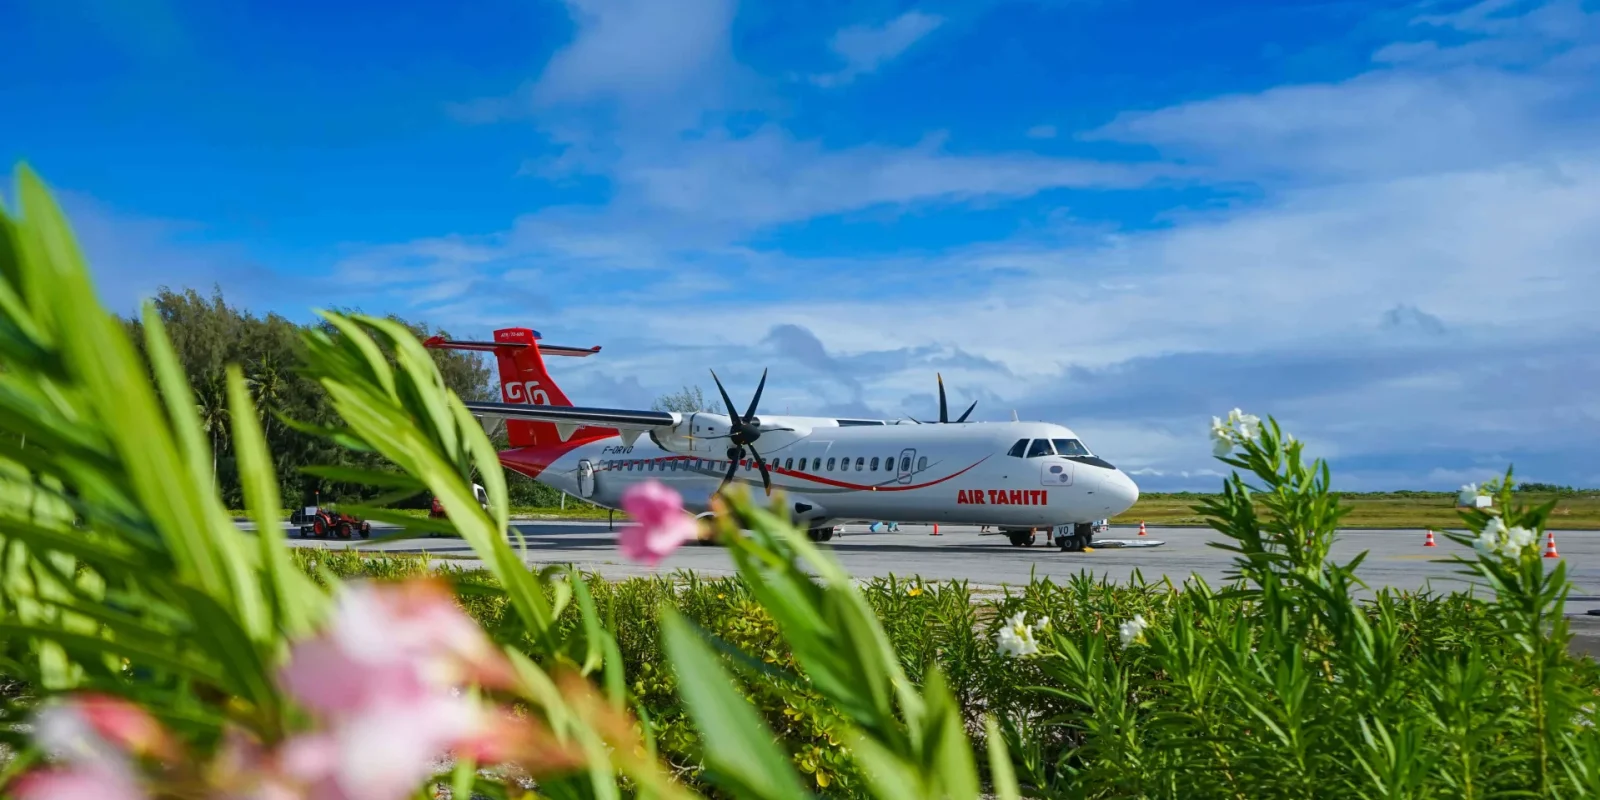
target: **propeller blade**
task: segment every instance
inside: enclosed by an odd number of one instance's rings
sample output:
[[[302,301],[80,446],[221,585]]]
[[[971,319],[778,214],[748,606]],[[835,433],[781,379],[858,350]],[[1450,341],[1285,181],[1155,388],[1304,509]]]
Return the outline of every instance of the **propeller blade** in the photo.
[[[940,414],[939,421],[942,425],[949,422],[945,389],[942,379],[942,374],[936,373],[939,391],[939,406]]]
[[[754,414],[764,389],[764,385],[767,378],[767,370],[764,369],[763,374],[753,397],[743,419],[747,423],[753,420]]]
[[[764,458],[752,446],[750,450],[756,461],[757,466],[761,474],[766,495],[770,497],[772,489],[771,484],[771,477]]]
[[[969,408],[956,420],[959,423],[965,422],[970,414],[975,408],[977,401],[974,401]]]
[[[731,399],[713,370],[710,370],[711,373],[721,396],[728,410],[731,420],[739,420],[737,413]],[[731,428],[736,428],[737,424],[735,423]]]
[[[738,459],[730,459],[730,467],[723,480],[717,489],[717,493],[721,493],[726,486],[731,482],[735,475],[739,465]]]

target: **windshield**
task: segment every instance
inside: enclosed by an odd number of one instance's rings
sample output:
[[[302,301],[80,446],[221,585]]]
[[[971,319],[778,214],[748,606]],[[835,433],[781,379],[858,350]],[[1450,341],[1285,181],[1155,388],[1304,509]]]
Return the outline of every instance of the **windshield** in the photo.
[[[1054,439],[1053,442],[1057,454],[1063,456],[1086,456],[1091,455],[1087,448],[1083,446],[1079,440],[1075,439]]]

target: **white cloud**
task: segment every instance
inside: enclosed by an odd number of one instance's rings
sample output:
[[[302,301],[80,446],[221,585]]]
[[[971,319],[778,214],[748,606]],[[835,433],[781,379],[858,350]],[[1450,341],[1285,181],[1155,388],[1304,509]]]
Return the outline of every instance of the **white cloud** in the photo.
[[[962,156],[944,152],[935,138],[909,148],[868,145],[829,151],[816,142],[797,141],[779,127],[767,126],[743,138],[719,134],[676,146],[674,159],[625,160],[615,171],[616,179],[645,205],[700,221],[760,225],[806,219],[885,204],[961,200],[993,196],[1020,197],[1059,187],[1132,187],[1150,180],[1156,172],[1137,166],[1009,154]]]
[[[704,77],[709,72],[726,66],[729,50],[727,36],[735,6],[733,0],[566,0],[579,31],[574,41],[551,58],[536,89],[536,97],[551,102],[613,98],[625,101],[656,100]]]
[[[885,63],[897,57],[942,25],[944,18],[911,10],[882,25],[856,25],[839,30],[829,44],[833,52],[846,63],[844,68],[836,72],[813,76],[812,80],[820,86],[829,87],[848,83],[863,75],[872,73]]]
[[[204,226],[196,222],[148,217],[129,213],[97,201],[81,192],[55,187],[51,188],[66,215],[90,269],[100,300],[117,314],[137,314],[141,302],[167,287],[179,292],[188,287],[208,296],[214,285],[227,285],[229,303],[257,308],[287,299],[292,292],[280,275],[249,256],[242,244],[225,242],[196,242],[192,240],[206,232]]]
[[[604,212],[548,210],[523,217],[505,236],[457,250],[431,245],[477,271],[536,270],[542,306],[492,294],[475,306],[438,306],[447,325],[531,324],[606,345],[605,356],[568,367],[573,389],[595,403],[613,401],[603,375],[632,375],[649,391],[670,391],[715,364],[730,386],[752,387],[763,364],[775,368],[768,395],[797,412],[871,408],[885,414],[929,414],[931,373],[941,369],[959,406],[977,396],[979,419],[1008,419],[1010,409],[1071,424],[1107,458],[1145,473],[1154,486],[1215,486],[1205,423],[1234,405],[1277,416],[1315,451],[1350,466],[1343,488],[1437,488],[1440,476],[1500,470],[1510,458],[1529,479],[1581,481],[1600,431],[1600,331],[1589,298],[1600,295],[1600,150],[1592,145],[1596,116],[1573,61],[1596,36],[1560,38],[1528,14],[1491,31],[1491,15],[1452,23],[1479,38],[1445,45],[1429,40],[1388,47],[1379,69],[1347,79],[1227,96],[1122,115],[1090,136],[1151,147],[1186,164],[1126,166],[1015,155],[956,155],[936,139],[905,147],[866,145],[829,149],[769,124],[739,136],[714,128],[694,137],[622,137],[567,164],[611,177],[618,199]],[[796,257],[746,244],[749,234],[779,224],[880,206],[1025,196],[1053,187],[1135,187],[1161,174],[1196,175],[1191,166],[1220,181],[1250,181],[1263,190],[1257,200],[1214,211],[1171,213],[1161,230],[1042,230],[1005,242],[883,257]],[[500,252],[484,263],[477,246]]]
[[[595,121],[582,112],[617,110],[617,114],[600,113],[611,122],[634,122],[673,131],[694,127],[701,112],[726,101],[742,73],[733,58],[729,34],[735,11],[735,0],[565,0],[577,29],[574,40],[552,56],[537,80],[506,96],[480,98],[451,105],[447,110],[459,120],[471,124],[539,116],[558,142],[588,144]],[[558,111],[575,116],[552,116]]]

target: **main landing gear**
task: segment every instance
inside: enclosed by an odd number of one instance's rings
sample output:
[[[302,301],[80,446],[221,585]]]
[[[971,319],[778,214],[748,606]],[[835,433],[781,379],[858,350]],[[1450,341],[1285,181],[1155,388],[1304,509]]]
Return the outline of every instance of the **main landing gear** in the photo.
[[[1036,540],[1036,529],[1024,529],[1022,530],[1006,530],[1005,532],[1012,546],[1017,547],[1021,547],[1032,546]]]
[[[811,541],[819,543],[828,541],[832,539],[834,535],[834,526],[808,529],[807,536]]]
[[[1062,552],[1082,552],[1091,545],[1094,531],[1094,523],[1077,523],[1069,526],[1060,526],[1055,529],[1055,543]]]

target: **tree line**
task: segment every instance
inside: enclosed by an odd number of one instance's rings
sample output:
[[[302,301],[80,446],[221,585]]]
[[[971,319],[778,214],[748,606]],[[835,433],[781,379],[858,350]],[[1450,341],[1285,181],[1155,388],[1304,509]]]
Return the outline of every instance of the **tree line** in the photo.
[[[292,507],[317,501],[358,501],[373,496],[370,489],[306,474],[303,467],[328,465],[383,469],[387,467],[378,456],[349,449],[292,428],[283,418],[323,427],[333,426],[338,420],[323,389],[299,370],[304,350],[301,335],[309,328],[276,314],[256,315],[226,302],[219,288],[206,298],[191,288],[179,292],[164,288],[152,301],[189,379],[200,419],[214,454],[213,471],[224,500],[236,509],[243,505],[226,395],[226,367],[238,363],[252,392],[285,503]],[[447,386],[465,400],[488,400],[498,396],[498,382],[485,359],[473,352],[430,350]],[[560,503],[560,491],[508,472],[512,505],[550,507]],[[421,338],[450,333],[423,323],[387,315]],[[124,321],[137,347],[143,348],[142,323],[136,317]],[[508,447],[502,425],[489,429],[497,447]],[[431,501],[424,495],[401,505],[424,507]],[[320,320],[312,325],[333,333],[333,328]]]

